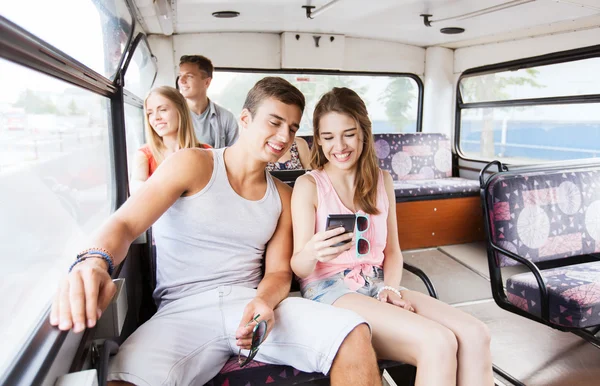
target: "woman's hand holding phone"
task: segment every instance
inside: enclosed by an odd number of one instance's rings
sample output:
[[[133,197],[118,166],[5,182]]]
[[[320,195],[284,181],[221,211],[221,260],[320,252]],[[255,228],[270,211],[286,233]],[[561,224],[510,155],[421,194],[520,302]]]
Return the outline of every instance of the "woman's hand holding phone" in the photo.
[[[313,236],[306,246],[311,253],[308,255],[313,256],[317,260],[321,262],[328,262],[354,246],[354,242],[349,242],[353,237],[353,233],[345,233],[345,228],[341,226],[328,230],[316,233]],[[337,246],[333,246],[342,242],[346,242],[344,244]]]

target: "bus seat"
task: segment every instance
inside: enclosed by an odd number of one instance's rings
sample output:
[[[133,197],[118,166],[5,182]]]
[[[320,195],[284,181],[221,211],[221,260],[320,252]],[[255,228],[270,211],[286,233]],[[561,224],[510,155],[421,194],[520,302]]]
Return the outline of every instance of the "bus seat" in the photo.
[[[247,366],[240,368],[236,357],[232,357],[221,370],[218,375],[208,382],[205,386],[220,386],[227,385],[231,386],[262,385],[266,384],[281,385],[294,385],[314,382],[330,378],[320,373],[304,373],[290,366],[280,365],[270,365],[255,361],[250,362]],[[378,361],[380,371],[401,365],[408,366],[408,365],[392,361]]]
[[[374,143],[379,167],[389,172],[393,178],[397,202],[460,197],[477,196],[479,191],[479,185],[477,181],[458,177],[452,177],[452,155],[450,141],[446,135],[439,133],[395,133],[391,134],[374,134]],[[312,147],[313,140],[312,136],[300,136]]]
[[[396,134],[375,134],[374,139],[376,154],[380,168],[389,172],[393,178],[397,202],[425,199],[477,196],[479,189],[477,181],[452,176],[452,155],[450,141],[446,135],[439,133],[398,133]]]
[[[584,329],[600,325],[600,211],[600,164],[524,168],[511,171],[498,161],[493,161],[482,170],[480,180],[488,246],[488,260],[494,298],[500,307],[560,330],[573,332],[598,345],[600,340]],[[501,267],[523,264],[531,271],[512,276],[506,282],[506,294],[503,289]],[[484,171],[496,164],[499,170],[484,181]]]

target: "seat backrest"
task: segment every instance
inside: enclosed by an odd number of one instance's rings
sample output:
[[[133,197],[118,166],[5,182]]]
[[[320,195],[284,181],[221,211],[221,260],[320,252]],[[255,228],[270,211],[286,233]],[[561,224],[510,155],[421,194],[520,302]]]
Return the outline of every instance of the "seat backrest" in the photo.
[[[446,135],[439,133],[398,133],[396,134],[375,134],[374,138],[376,153],[380,167],[390,173],[395,181],[408,180],[425,180],[452,177],[452,157],[450,141]]]
[[[393,134],[374,134],[374,141],[379,167],[390,172],[395,181],[408,180],[423,180],[443,178],[452,176],[452,154],[450,141],[446,135],[439,133],[397,133]],[[301,136],[312,148],[313,136]]]
[[[515,172],[503,172],[495,174],[489,179],[484,193],[489,216],[490,240],[498,246],[534,262],[547,261],[600,252],[600,165],[558,170]],[[497,252],[495,261],[500,267],[518,264],[515,260]]]

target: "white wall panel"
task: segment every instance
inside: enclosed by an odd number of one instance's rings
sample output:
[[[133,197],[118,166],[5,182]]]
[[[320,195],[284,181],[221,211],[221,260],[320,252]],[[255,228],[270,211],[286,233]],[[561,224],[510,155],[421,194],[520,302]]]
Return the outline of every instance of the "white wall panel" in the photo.
[[[423,132],[445,133],[450,138],[452,137],[454,96],[453,51],[449,49],[440,47],[430,47],[426,51],[424,86],[423,121]]]
[[[281,35],[281,67],[289,69],[303,68],[304,69],[319,69],[340,70],[343,66],[345,39],[344,35],[299,33],[286,32]]]
[[[178,60],[181,55],[199,54],[210,58],[215,67],[255,68],[270,69],[279,69],[281,60],[280,41],[280,35],[269,33],[203,33],[201,34],[189,34],[177,35],[173,36],[174,56]]]
[[[180,56],[186,54],[201,54],[210,58],[216,67],[280,69],[282,61],[281,40],[279,34],[259,33],[202,33],[200,34],[185,34],[173,36],[173,44],[175,64]],[[406,72],[423,76],[425,67],[425,49],[400,43],[346,37],[344,45],[342,71],[394,72]]]
[[[176,78],[175,65],[173,51],[172,37],[169,37],[157,35],[151,35],[147,37],[149,45],[152,52],[157,58],[157,63],[158,71],[153,87],[167,85],[174,87]]]
[[[351,71],[392,72],[402,72],[411,73],[422,76],[425,70],[425,49],[423,48],[399,43],[366,39],[352,38],[346,37],[345,42],[344,65],[342,70]]]

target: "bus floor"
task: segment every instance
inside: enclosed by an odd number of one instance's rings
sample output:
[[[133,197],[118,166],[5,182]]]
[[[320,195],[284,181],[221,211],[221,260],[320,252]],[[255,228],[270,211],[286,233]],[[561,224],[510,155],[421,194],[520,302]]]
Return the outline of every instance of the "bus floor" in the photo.
[[[494,303],[491,293],[485,243],[471,243],[428,249],[403,251],[405,261],[422,269],[432,279],[441,300],[473,315],[487,324],[490,330],[492,338],[491,348],[494,364],[515,379],[528,386],[544,386],[575,385],[579,386],[600,385],[600,350],[573,334],[552,329],[501,309]],[[426,293],[425,287],[415,275],[404,271],[402,285],[411,289]],[[383,377],[397,381],[397,385],[405,384],[406,374],[394,374],[393,369]],[[506,269],[505,277],[524,271],[524,267],[511,267]],[[511,385],[511,382],[498,376],[497,386]],[[388,384],[393,385],[391,380]]]

